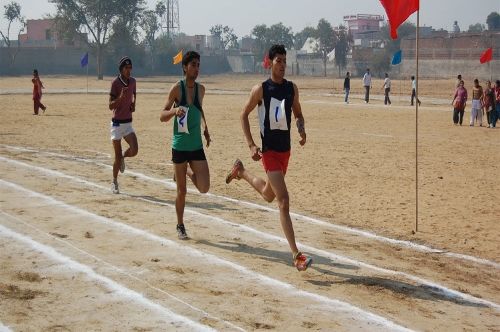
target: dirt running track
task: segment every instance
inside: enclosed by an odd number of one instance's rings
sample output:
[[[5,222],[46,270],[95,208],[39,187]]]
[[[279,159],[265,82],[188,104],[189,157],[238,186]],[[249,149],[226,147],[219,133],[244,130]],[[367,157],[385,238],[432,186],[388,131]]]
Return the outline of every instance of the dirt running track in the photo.
[[[159,123],[158,117],[164,101],[164,95],[140,94],[134,122],[141,150],[136,158],[127,160],[127,170],[119,178],[121,195],[112,195],[110,188],[112,147],[109,141],[107,95],[48,94],[43,98],[49,108],[45,116],[31,117],[29,94],[0,95],[2,121],[0,143],[0,331],[197,331],[201,330],[360,331],[500,331],[500,271],[498,239],[500,235],[500,179],[494,175],[500,164],[500,130],[452,126],[448,107],[436,105],[422,108],[421,175],[421,233],[411,234],[414,217],[414,113],[408,106],[397,103],[390,108],[354,100],[348,107],[332,96],[309,94],[309,90],[301,95],[309,141],[300,149],[295,132],[288,180],[295,231],[301,249],[315,259],[312,268],[300,274],[291,265],[291,255],[280,227],[275,203],[265,204],[242,181],[224,185],[225,172],[235,157],[240,157],[252,172],[262,174],[260,164],[250,162],[237,119],[246,96],[207,94],[205,106],[214,145],[207,149],[212,185],[209,195],[202,195],[189,188],[185,218],[190,241],[178,241],[175,231],[175,191],[169,152],[171,128]],[[225,89],[227,83],[216,76],[206,88]],[[233,77],[235,86],[247,90],[247,78]],[[169,88],[149,83],[151,89]],[[303,79],[299,86],[316,82]],[[256,120],[251,130],[258,132]]]

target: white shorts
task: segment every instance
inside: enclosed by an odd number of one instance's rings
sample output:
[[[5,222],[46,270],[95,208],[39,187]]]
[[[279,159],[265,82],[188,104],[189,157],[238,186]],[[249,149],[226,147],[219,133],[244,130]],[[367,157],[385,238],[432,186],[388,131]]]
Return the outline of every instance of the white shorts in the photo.
[[[111,122],[110,124],[111,140],[120,140],[124,137],[132,133],[134,133],[134,130],[132,126],[132,122],[126,123],[115,123]]]
[[[479,100],[473,99],[472,102],[472,109],[475,109],[480,110],[481,108],[481,101]]]

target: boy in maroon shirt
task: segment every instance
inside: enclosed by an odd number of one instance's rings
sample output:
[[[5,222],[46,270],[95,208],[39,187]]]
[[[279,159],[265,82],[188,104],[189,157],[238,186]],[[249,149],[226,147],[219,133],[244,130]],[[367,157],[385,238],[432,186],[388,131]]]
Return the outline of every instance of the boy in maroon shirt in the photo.
[[[113,193],[118,194],[119,190],[117,179],[119,170],[122,174],[125,169],[125,157],[133,157],[137,155],[138,151],[138,144],[136,135],[132,126],[132,114],[135,110],[136,102],[136,80],[131,75],[132,67],[132,63],[131,59],[127,57],[123,57],[119,62],[119,69],[120,75],[112,82],[109,101],[109,109],[114,112],[110,125],[111,139],[113,143],[115,158],[113,166],[113,180],[112,189]],[[128,143],[129,147],[123,154],[122,152],[121,139],[123,138]]]

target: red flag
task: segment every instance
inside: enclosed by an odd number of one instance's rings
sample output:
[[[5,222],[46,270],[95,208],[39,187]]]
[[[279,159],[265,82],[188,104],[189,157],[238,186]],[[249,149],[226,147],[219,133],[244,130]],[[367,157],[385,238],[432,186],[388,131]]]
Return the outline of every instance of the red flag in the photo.
[[[408,17],[419,9],[419,0],[380,0],[387,14],[390,26],[392,40],[397,38],[397,29]]]
[[[480,59],[480,63],[483,64],[492,60],[493,52],[492,48],[490,47],[482,53]]]
[[[269,58],[267,52],[264,57],[262,65],[264,69],[269,69],[271,66],[271,62]]]

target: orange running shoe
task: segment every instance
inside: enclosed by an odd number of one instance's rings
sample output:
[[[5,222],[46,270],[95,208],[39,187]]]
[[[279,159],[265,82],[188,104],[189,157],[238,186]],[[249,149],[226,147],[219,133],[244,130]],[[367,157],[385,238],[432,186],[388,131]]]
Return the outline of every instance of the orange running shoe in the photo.
[[[234,179],[240,180],[239,172],[243,170],[244,169],[243,164],[240,159],[236,159],[231,170],[226,177],[226,184],[228,184]]]
[[[294,255],[294,265],[297,269],[299,271],[305,271],[311,265],[313,260],[312,259],[311,257],[308,257],[300,252],[299,252]]]

